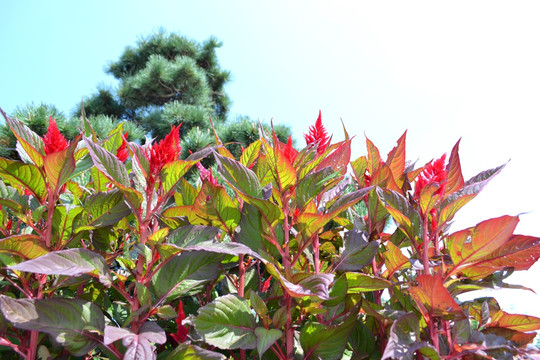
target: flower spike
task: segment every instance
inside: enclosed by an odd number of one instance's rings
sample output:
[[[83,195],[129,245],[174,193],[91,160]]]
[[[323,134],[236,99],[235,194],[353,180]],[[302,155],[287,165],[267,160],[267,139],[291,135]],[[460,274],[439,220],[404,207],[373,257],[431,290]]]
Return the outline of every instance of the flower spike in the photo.
[[[150,175],[158,175],[165,164],[169,163],[178,159],[181,152],[181,148],[179,134],[180,125],[172,127],[170,133],[161,141],[153,144],[149,149],[147,153],[150,163]]]
[[[51,115],[49,118],[49,125],[46,133],[43,138],[44,146],[45,144],[44,150],[46,155],[48,155],[56,152],[61,151],[67,148],[69,144],[65,137],[60,132],[57,126],[56,119],[53,119]]]
[[[319,115],[314,126],[310,126],[308,134],[304,134],[304,137],[308,146],[317,146],[317,152],[320,156],[327,148],[330,142],[330,139],[328,135],[326,130],[322,124],[322,118],[321,111],[319,111]]]

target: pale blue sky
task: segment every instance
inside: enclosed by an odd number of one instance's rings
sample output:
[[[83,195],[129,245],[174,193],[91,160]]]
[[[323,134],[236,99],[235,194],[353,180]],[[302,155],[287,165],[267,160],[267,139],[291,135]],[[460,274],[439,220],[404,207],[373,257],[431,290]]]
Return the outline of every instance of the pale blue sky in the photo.
[[[118,58],[125,46],[161,27],[201,41],[213,35],[225,43],[218,53],[222,66],[232,72],[233,79],[227,89],[234,103],[232,113],[291,125],[298,142],[321,108],[324,122],[337,140],[342,136],[341,118],[350,134],[355,134],[353,158],[365,154],[365,134],[386,154],[404,131],[408,129],[408,158],[422,164],[449,151],[461,136],[461,160],[465,178],[512,159],[504,171],[457,218],[454,230],[464,228],[490,217],[524,212],[517,233],[540,236],[540,192],[537,188],[540,179],[538,136],[540,85],[540,4],[534,1],[378,2],[344,1],[101,1],[0,1],[0,107],[9,112],[28,101],[52,103],[68,114],[82,96],[91,94],[100,83],[114,85],[113,78],[103,72],[105,64]],[[495,295],[502,301],[509,301],[521,312],[524,307],[540,317],[539,297],[519,290],[505,295]],[[523,282],[539,291],[540,266],[536,265],[530,272],[512,277],[515,282]]]

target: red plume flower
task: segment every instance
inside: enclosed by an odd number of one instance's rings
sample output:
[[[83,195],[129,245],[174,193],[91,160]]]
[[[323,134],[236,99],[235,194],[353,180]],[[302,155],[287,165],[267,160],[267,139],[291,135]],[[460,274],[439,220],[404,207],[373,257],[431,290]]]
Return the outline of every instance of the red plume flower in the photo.
[[[119,147],[116,153],[117,158],[121,161],[124,162],[126,161],[129,155],[129,152],[127,148],[127,142],[126,140],[128,136],[128,132],[126,132],[123,137],[121,146]]]
[[[304,134],[304,137],[308,146],[317,146],[317,152],[320,156],[327,148],[329,144],[330,140],[326,130],[322,124],[322,120],[321,111],[319,111],[319,115],[314,126],[310,126],[308,134]]]
[[[182,322],[186,317],[183,308],[183,303],[180,301],[178,305],[178,315],[175,321],[177,325],[177,331],[175,334],[171,334],[171,336],[178,344],[183,343],[187,338],[188,332],[188,328],[182,324]]]
[[[49,119],[49,124],[47,132],[43,138],[44,144],[45,145],[44,150],[46,155],[51,154],[55,152],[61,151],[67,148],[69,144],[65,137],[59,131],[56,123],[56,119],[53,119],[51,115]]]
[[[165,164],[177,160],[181,152],[181,148],[179,134],[180,125],[172,127],[170,132],[164,139],[157,143],[154,143],[149,149],[147,153],[150,161],[150,175],[158,175]]]
[[[441,158],[437,160],[429,162],[424,168],[417,178],[415,188],[415,192],[414,196],[418,199],[423,188],[430,184],[439,184],[439,189],[433,195],[444,194],[447,176],[445,165],[446,154],[443,154]]]
[[[298,154],[298,151],[294,149],[294,147],[292,145],[292,138],[293,137],[289,136],[287,144],[283,147],[283,154],[291,163],[292,164],[296,158]]]

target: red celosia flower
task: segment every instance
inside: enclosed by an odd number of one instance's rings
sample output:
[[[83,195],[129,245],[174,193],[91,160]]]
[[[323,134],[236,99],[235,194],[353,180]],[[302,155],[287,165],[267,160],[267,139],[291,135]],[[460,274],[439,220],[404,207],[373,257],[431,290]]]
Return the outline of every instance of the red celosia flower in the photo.
[[[214,185],[217,185],[217,180],[214,178],[213,173],[211,167],[210,170],[206,169],[199,161],[196,165],[199,171],[199,176],[201,180],[202,181],[206,180],[210,182]]]
[[[43,138],[44,144],[45,145],[44,150],[46,155],[56,152],[61,151],[67,148],[69,144],[65,137],[61,134],[57,127],[56,120],[50,116],[49,121],[49,125],[47,131]]]
[[[326,130],[322,124],[322,120],[321,111],[319,111],[319,115],[314,126],[310,126],[308,134],[304,134],[304,137],[308,146],[317,146],[317,152],[320,156],[327,148],[329,144],[330,140]]]
[[[121,146],[117,149],[116,155],[117,157],[120,161],[125,162],[127,159],[129,155],[129,152],[127,148],[127,142],[126,140],[128,136],[128,132],[126,132],[123,137]]]
[[[180,125],[176,126],[173,126],[169,134],[164,139],[157,143],[155,143],[148,149],[148,154],[150,165],[150,175],[158,175],[165,164],[177,160],[181,152],[181,148],[179,134]]]
[[[293,137],[289,136],[288,141],[286,145],[283,149],[283,155],[292,163],[294,163],[294,161],[296,158],[298,154],[298,151],[295,150],[292,145],[292,138]]]
[[[182,324],[182,322],[186,317],[183,308],[183,304],[180,300],[178,307],[178,315],[175,321],[177,325],[177,331],[175,334],[171,334],[171,337],[178,343],[182,343],[187,340],[188,328]]]
[[[272,277],[271,274],[268,279],[263,283],[261,290],[262,292],[266,292],[268,289],[269,288]]]
[[[430,184],[439,184],[439,189],[433,195],[443,194],[445,189],[447,175],[445,165],[446,153],[441,158],[437,160],[429,162],[424,168],[417,178],[415,188],[415,192],[414,196],[417,198],[419,197],[421,192],[424,187]]]

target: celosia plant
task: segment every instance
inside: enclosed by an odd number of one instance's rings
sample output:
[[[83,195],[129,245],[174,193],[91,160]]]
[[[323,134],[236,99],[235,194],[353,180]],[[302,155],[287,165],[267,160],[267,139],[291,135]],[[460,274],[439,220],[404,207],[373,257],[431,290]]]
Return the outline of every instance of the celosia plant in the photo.
[[[0,158],[0,255],[2,283],[0,303],[0,357],[9,357],[7,350],[23,358],[198,359],[501,359],[524,358],[533,351],[527,348],[540,328],[540,318],[504,312],[493,297],[459,302],[458,294],[492,287],[514,287],[503,282],[512,270],[526,270],[540,258],[540,238],[513,234],[519,217],[509,216],[486,220],[471,228],[455,231],[449,226],[453,218],[504,166],[485,171],[464,182],[457,144],[449,154],[416,169],[405,160],[405,133],[384,160],[373,143],[367,139],[367,154],[351,162],[351,138],[332,144],[320,117],[306,135],[307,146],[299,151],[261,130],[261,136],[235,159],[216,135],[216,145],[180,161],[179,127],[173,127],[163,141],[143,146],[128,142],[120,126],[103,139],[97,139],[87,120],[81,119],[85,133],[68,144],[52,121],[46,136],[41,139],[21,122],[3,115],[17,138],[23,162]],[[209,155],[217,161],[217,171],[208,170],[198,162]],[[201,175],[194,184],[185,178],[192,169]]]

